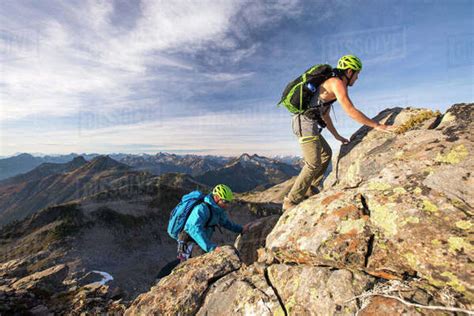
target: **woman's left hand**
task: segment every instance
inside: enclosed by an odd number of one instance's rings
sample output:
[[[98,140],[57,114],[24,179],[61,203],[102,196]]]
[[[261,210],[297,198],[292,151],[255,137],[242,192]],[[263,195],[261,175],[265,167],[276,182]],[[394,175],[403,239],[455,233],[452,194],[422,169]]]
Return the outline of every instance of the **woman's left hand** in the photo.
[[[252,223],[248,223],[244,225],[242,231],[241,235],[242,234],[244,234],[248,232],[252,226]]]
[[[348,144],[350,141],[347,139],[341,136],[338,136],[340,137],[335,138],[343,144]]]

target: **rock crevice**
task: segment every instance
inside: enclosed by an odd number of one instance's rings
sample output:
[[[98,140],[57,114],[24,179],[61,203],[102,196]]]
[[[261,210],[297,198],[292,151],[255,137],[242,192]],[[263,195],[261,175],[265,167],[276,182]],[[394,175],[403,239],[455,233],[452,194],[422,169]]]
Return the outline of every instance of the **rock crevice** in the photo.
[[[273,285],[269,277],[268,270],[269,269],[265,268],[264,275],[267,283],[273,290],[281,306],[285,316],[288,316],[288,312],[284,303],[284,302],[278,292],[278,291]]]

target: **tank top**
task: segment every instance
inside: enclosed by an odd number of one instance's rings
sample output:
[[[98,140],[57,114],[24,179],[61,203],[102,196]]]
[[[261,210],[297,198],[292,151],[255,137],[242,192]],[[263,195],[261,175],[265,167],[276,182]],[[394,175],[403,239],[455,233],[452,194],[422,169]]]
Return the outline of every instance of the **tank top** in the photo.
[[[329,101],[325,102],[319,99],[320,87],[318,87],[317,90],[313,96],[310,101],[309,108],[305,112],[300,114],[296,114],[292,116],[292,128],[293,132],[297,137],[314,136],[319,135],[322,130],[326,125],[322,119],[323,115],[326,115],[330,110],[331,106],[336,100]]]

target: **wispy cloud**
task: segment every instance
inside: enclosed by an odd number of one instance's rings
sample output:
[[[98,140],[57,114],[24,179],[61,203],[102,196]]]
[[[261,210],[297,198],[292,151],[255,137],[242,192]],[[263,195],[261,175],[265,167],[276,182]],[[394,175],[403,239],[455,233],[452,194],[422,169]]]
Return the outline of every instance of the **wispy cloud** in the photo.
[[[19,3],[14,6],[16,13],[28,12],[36,23],[30,33],[37,37],[38,54],[23,58],[23,52],[2,49],[4,59],[9,60],[3,66],[1,98],[3,106],[1,120],[11,120],[39,113],[50,116],[63,116],[74,115],[80,110],[97,108],[97,103],[112,109],[139,94],[152,94],[156,101],[156,106],[162,106],[181,89],[186,90],[186,85],[200,80],[230,81],[243,80],[252,76],[253,72],[226,72],[211,66],[227,64],[229,68],[254,54],[258,45],[253,44],[248,47],[239,47],[238,42],[246,39],[245,32],[275,20],[283,12],[296,4],[292,1],[276,2],[267,13],[267,5],[256,5],[249,1],[146,1],[139,3],[139,12],[131,28],[125,28],[116,20],[128,12],[119,12],[113,1],[91,1],[71,3],[56,3],[61,9],[61,16],[49,12],[38,3],[23,6]],[[220,54],[209,53],[206,62],[208,69],[203,72],[198,62],[191,57],[207,50],[211,47]],[[24,21],[10,19],[8,26],[14,32]],[[243,24],[236,20],[246,19],[247,24],[243,30]],[[170,86],[171,82],[180,82],[181,87]],[[251,8],[241,13],[246,6]],[[150,91],[154,84],[156,91]]]

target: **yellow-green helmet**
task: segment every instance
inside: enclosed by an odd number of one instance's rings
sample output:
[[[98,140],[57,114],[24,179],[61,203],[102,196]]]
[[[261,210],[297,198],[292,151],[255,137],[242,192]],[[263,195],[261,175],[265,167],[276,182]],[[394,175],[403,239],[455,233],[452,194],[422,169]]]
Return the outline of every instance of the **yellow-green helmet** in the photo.
[[[226,185],[222,184],[219,184],[215,186],[212,192],[215,196],[216,195],[222,199],[227,201],[230,202],[233,200],[233,194],[231,189]]]
[[[362,64],[361,60],[357,57],[353,55],[345,55],[339,59],[337,66],[338,69],[351,69],[355,71],[360,71],[362,68]]]

